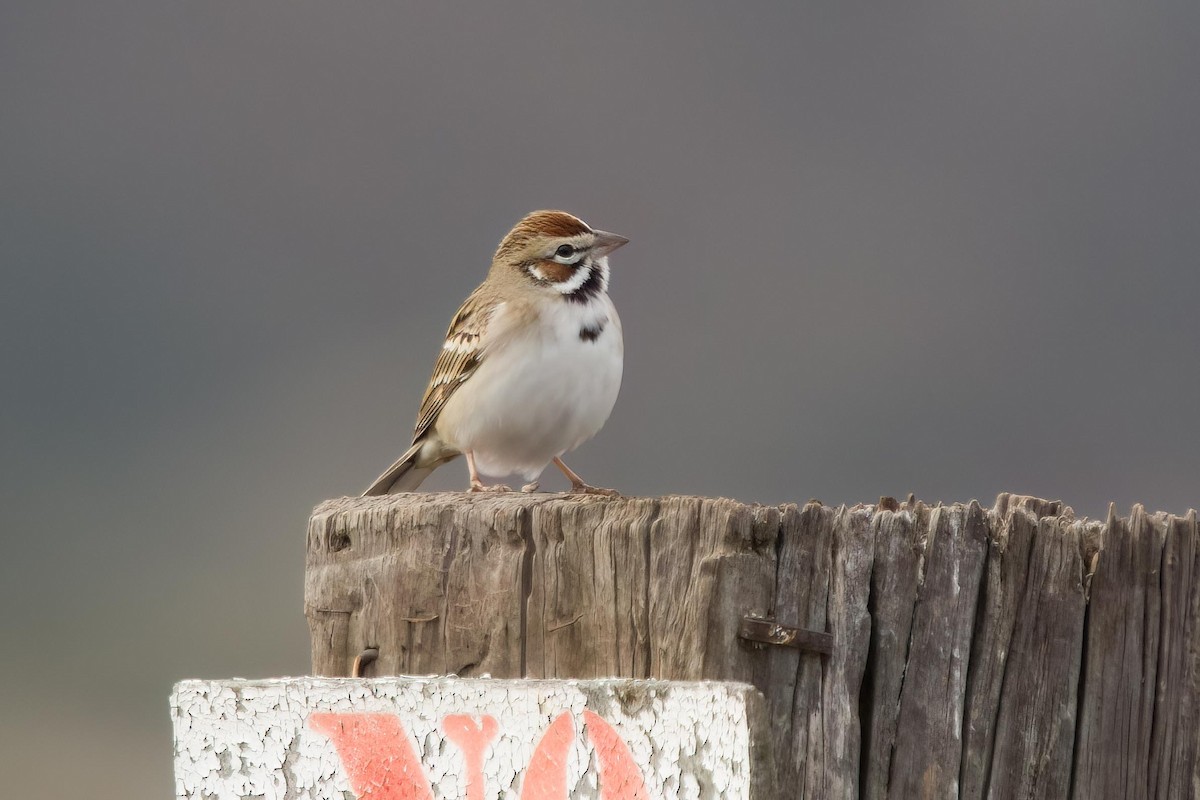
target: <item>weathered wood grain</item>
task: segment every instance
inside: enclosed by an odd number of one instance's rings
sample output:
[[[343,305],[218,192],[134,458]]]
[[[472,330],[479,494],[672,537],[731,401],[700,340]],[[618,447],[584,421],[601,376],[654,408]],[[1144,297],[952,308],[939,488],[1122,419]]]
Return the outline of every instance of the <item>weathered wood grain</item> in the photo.
[[[1110,511],[1098,566],[1091,583],[1084,671],[1080,697],[1079,729],[1076,736],[1074,797],[1080,800],[1096,798],[1146,798],[1149,790],[1148,774],[1160,632],[1159,582],[1165,529],[1152,523],[1141,506],[1136,506],[1128,522]]]
[[[1159,644],[1147,796],[1158,800],[1200,794],[1200,766],[1197,762],[1197,746],[1200,739],[1200,568],[1200,539],[1197,535],[1196,513],[1192,511],[1185,519],[1156,515],[1165,531],[1160,583],[1161,630]]]
[[[870,800],[885,798],[895,745],[901,692],[906,671],[914,608],[924,574],[930,510],[922,502],[905,503],[894,511],[881,509],[874,517],[874,557],[869,608],[872,621],[869,655],[862,692],[864,746],[862,757],[862,796]]]
[[[908,666],[901,694],[895,753],[888,785],[888,797],[897,799],[955,797],[958,793],[966,680],[978,596],[988,540],[984,511],[975,502],[965,506],[935,508],[930,521],[926,571],[914,612]]]
[[[995,728],[987,794],[988,798],[1065,798],[1069,794],[1079,677],[1083,653],[1085,598],[1083,584],[1084,574],[1083,525],[1063,518],[1045,517],[1036,521],[1026,516],[1026,523],[1034,525],[1026,578],[1020,594],[1001,691],[994,716]]]
[[[915,500],[849,508],[745,505],[734,501],[686,497],[604,499],[549,495],[470,495],[450,493],[335,500],[318,506],[309,525],[306,600],[316,674],[346,675],[355,656],[369,645],[380,650],[367,675],[446,673],[503,677],[611,677],[745,680],[763,691],[782,798],[1200,798],[1200,536],[1195,516],[1148,515],[1139,505],[1128,519],[1078,520],[1062,503],[1005,494],[986,512],[976,504],[929,507]],[[833,635],[833,648],[827,656],[738,640],[740,619],[749,613]]]
[[[826,631],[832,532],[835,510],[810,502],[801,510],[793,506],[785,507],[781,521],[779,558],[775,586],[774,618],[786,625],[820,631]],[[796,797],[804,797],[808,784],[806,768],[812,755],[810,740],[820,736],[821,680],[823,666],[819,659],[791,648],[763,648],[760,656],[769,663],[768,682],[764,692],[768,700],[769,720],[775,733],[778,786],[796,787]]]
[[[988,553],[971,656],[965,713],[961,796],[973,800],[985,797],[987,793],[1000,698],[1020,604],[1025,590],[1032,547],[1038,523],[1035,517],[1018,504],[1011,504],[1009,496],[1001,496],[993,508],[990,517],[991,536],[988,541]]]
[[[490,674],[518,676],[522,670],[524,599],[521,588],[530,534],[530,509],[516,504],[465,501],[459,494],[425,495],[422,503],[395,503],[386,498],[343,499],[319,505],[310,521],[305,594],[310,626],[315,633],[329,627],[328,617],[348,616],[343,652],[331,655],[314,635],[314,673],[332,676],[347,675],[354,657],[366,647],[378,647],[380,655],[367,674]]]
[[[833,651],[823,663],[821,689],[821,726],[818,738],[810,736],[804,795],[810,798],[859,798],[862,722],[860,716],[860,692],[869,654],[871,626],[869,607],[874,550],[873,508],[860,506],[851,509],[839,508],[834,523],[827,608],[827,625],[834,642]],[[807,655],[804,661],[816,664],[818,660]]]
[[[1194,511],[1185,518],[1166,517],[1162,519],[1166,534],[1162,572],[1162,635],[1159,640],[1158,657],[1158,680],[1154,692],[1154,722],[1150,744],[1150,798],[1164,800],[1198,792],[1196,750],[1200,736],[1200,709],[1196,708],[1200,694],[1200,677],[1198,659],[1200,655],[1200,627],[1195,623],[1200,609],[1200,544],[1196,535],[1196,517]]]
[[[584,678],[608,676],[648,676],[650,631],[646,596],[648,539],[651,520],[657,516],[658,500],[641,500],[618,506],[604,502],[542,504],[533,508],[532,543],[532,572],[527,576],[529,597],[526,630],[526,676],[531,677],[567,676]]]
[[[772,606],[776,540],[779,526],[779,513],[727,500],[670,497],[664,498],[657,517],[652,524],[649,546],[650,572],[648,590],[651,637],[651,677],[678,676],[672,679],[722,678],[763,685],[766,667],[762,659],[736,637],[742,614],[765,611]]]

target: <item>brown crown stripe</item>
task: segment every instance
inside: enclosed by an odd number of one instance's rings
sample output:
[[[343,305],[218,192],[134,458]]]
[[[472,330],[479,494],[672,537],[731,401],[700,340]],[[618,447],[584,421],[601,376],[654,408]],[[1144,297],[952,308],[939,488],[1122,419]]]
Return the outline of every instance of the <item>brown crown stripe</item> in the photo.
[[[508,252],[516,250],[531,239],[545,237],[549,238],[570,237],[585,233],[590,233],[591,229],[581,220],[568,213],[560,211],[535,211],[523,218],[504,238],[499,247],[498,252]]]

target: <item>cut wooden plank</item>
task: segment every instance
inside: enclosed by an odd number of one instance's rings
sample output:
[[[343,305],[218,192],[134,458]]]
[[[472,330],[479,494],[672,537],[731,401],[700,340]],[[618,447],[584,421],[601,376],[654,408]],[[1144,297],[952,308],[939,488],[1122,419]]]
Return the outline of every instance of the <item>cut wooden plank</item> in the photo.
[[[349,674],[353,660],[347,661],[348,645],[350,610],[338,611],[321,608],[310,608],[307,615],[310,633],[312,654],[312,670],[314,675],[336,675]]]
[[[822,664],[819,658],[794,649],[766,646],[762,654],[769,664],[768,681],[764,691],[767,697],[770,723],[774,733],[779,786],[795,787],[796,798],[806,797],[808,763],[812,755],[810,740],[820,740],[822,695],[821,690]],[[785,625],[819,631],[826,631],[832,534],[835,510],[810,501],[801,511],[792,506],[784,507],[781,520],[779,560],[775,589],[774,618]]]
[[[1002,495],[993,508],[989,518],[991,531],[975,635],[972,645],[965,714],[961,795],[964,799],[977,800],[986,796],[1001,692],[1019,609],[1025,589],[1034,537],[1038,525],[1037,518],[1022,504],[1013,502],[1009,495]]]
[[[1149,771],[1149,797],[1161,800],[1200,794],[1200,769],[1197,765],[1197,747],[1200,736],[1200,565],[1200,544],[1198,540],[1196,515],[1193,510],[1185,519],[1156,514],[1166,532],[1160,584],[1162,614]]]
[[[862,691],[864,695],[864,750],[862,758],[862,797],[873,800],[886,797],[896,739],[898,716],[911,635],[914,609],[924,574],[930,510],[922,502],[903,503],[896,511],[880,510],[873,518],[875,552],[871,580],[870,611],[872,622],[869,655]]]
[[[1146,798],[1149,790],[1149,763],[1160,632],[1159,582],[1165,530],[1153,524],[1139,504],[1127,523],[1111,510],[1097,567],[1092,579],[1084,667],[1075,755],[1073,796],[1079,800],[1107,798]]]
[[[997,709],[987,797],[994,798],[1065,798],[1070,793],[1073,746],[1085,615],[1083,525],[1063,518],[1045,517],[1038,522],[1028,563],[1028,577],[1022,590]]]
[[[869,607],[874,550],[873,507],[858,506],[852,509],[839,509],[833,522],[832,555],[827,606],[828,629],[833,636],[833,652],[822,661],[809,657],[807,662],[821,665],[821,725],[819,738],[810,736],[808,758],[805,767],[805,797],[856,800],[859,796],[862,723],[860,716],[860,694],[870,646],[871,621]]]
[[[611,676],[649,677],[649,621],[646,599],[647,551],[650,523],[657,516],[658,500],[640,500],[617,504],[598,499],[590,502],[538,504],[532,508],[532,569],[529,578],[526,675],[530,677],[564,676],[585,678]]]
[[[967,507],[939,507],[932,515],[924,581],[916,604],[908,662],[901,694],[894,760],[888,784],[888,797],[897,799],[955,797],[958,793],[962,746],[962,731],[967,673],[976,608],[988,540],[985,514],[976,502]]]
[[[432,600],[412,605],[412,615],[396,633],[409,633],[407,674],[442,673],[465,677],[477,675],[519,675],[523,668],[525,632],[524,620],[526,596],[522,580],[532,556],[530,509],[482,500],[461,511],[450,512],[451,504],[439,504],[421,517],[422,524],[437,527],[449,541],[439,550],[443,560],[427,562],[428,590],[444,610],[442,626],[422,622],[430,615],[421,611],[424,604],[437,611]],[[438,670],[437,650],[444,649],[443,668]],[[431,655],[424,659],[414,651],[418,648]],[[404,517],[397,515],[393,524],[400,526]],[[406,583],[408,576],[402,573],[397,579]],[[417,634],[425,634],[418,644]]]
[[[777,559],[781,514],[778,508],[759,506],[744,506],[727,500],[730,504],[730,529],[719,550],[710,557],[715,563],[712,604],[706,617],[705,648],[701,671],[703,679],[743,681],[760,688],[767,683],[769,664],[750,644],[740,638],[741,620],[747,616],[758,616],[769,612],[774,604],[774,579],[777,572]],[[701,515],[701,525],[713,524]]]
[[[651,677],[674,675],[681,681],[717,677],[763,684],[766,667],[762,658],[736,636],[741,615],[754,612],[765,613],[772,606],[779,513],[768,513],[734,501],[665,497],[650,530],[648,599],[650,619]]]
[[[493,498],[446,494],[423,495],[421,503],[397,502],[388,497],[346,499],[324,503],[315,510],[309,526],[305,600],[310,623],[316,632],[330,614],[349,617],[341,656],[314,655],[314,671],[326,675],[348,675],[355,654],[368,647],[378,648],[380,655],[367,674],[489,674],[519,676],[522,667],[524,598],[522,586],[530,524],[528,508]]]

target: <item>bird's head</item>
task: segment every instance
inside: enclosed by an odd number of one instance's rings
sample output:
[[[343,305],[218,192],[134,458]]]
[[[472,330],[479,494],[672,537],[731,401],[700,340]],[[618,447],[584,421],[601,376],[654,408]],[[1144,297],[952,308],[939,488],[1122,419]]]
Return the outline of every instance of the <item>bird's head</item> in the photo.
[[[566,298],[583,302],[607,290],[608,276],[607,255],[629,241],[625,237],[591,228],[579,218],[562,211],[535,211],[522,219],[502,240],[493,258],[493,269],[516,275],[542,289],[560,294]]]

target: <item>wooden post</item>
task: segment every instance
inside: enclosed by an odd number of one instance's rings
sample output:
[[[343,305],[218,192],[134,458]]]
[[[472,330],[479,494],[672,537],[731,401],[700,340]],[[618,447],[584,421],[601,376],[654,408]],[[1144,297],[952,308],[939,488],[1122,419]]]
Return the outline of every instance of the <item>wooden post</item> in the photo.
[[[1129,519],[1079,520],[1059,503],[1002,494],[990,511],[975,504],[930,507],[914,500],[849,507],[750,506],[729,500],[682,497],[604,499],[549,495],[474,495],[443,493],[327,501],[316,509],[309,524],[306,597],[316,675],[347,675],[356,656],[370,646],[380,653],[365,675],[426,674],[508,677],[607,677],[744,680],[759,687],[766,699],[780,784],[804,798],[1200,798],[1200,544],[1195,516],[1149,515],[1138,505]],[[833,636],[827,655],[739,639],[739,626],[748,614]]]

